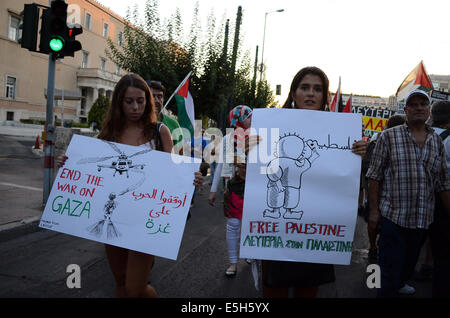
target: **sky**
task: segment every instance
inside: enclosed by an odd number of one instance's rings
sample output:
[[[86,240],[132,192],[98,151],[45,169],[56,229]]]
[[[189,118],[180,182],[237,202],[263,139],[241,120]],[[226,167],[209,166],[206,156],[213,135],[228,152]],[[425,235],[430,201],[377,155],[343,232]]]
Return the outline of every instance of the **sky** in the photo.
[[[450,75],[450,28],[448,23],[450,8],[450,0],[281,0],[275,1],[259,0],[159,0],[160,19],[168,18],[178,7],[182,13],[185,29],[189,29],[195,3],[199,2],[199,15],[202,19],[202,29],[206,30],[206,17],[213,7],[218,22],[224,15],[234,23],[238,6],[243,6],[243,19],[241,30],[243,37],[243,50],[249,50],[253,66],[257,44],[259,48],[259,62],[261,58],[265,19],[267,15],[264,51],[264,60],[266,67],[266,77],[274,91],[277,84],[282,85],[281,96],[276,99],[282,102],[286,99],[292,79],[299,70],[306,66],[316,66],[322,69],[329,78],[331,91],[336,92],[340,76],[342,93],[388,97],[395,94],[397,89],[406,76],[423,60],[427,74]],[[143,11],[146,0],[96,0],[124,17],[128,6],[136,4]],[[284,8],[284,12],[265,13]]]

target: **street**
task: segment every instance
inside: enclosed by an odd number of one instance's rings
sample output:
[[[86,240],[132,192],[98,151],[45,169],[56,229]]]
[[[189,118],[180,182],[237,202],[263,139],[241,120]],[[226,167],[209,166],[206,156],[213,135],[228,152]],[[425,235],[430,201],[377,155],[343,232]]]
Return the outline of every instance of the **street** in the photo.
[[[34,145],[35,141],[35,137],[24,137],[0,135],[0,191],[1,195],[0,206],[0,230],[14,226],[24,220],[34,220],[37,216],[36,211],[42,209],[43,164],[43,159],[39,156],[33,153],[31,149]],[[14,214],[5,212],[9,209],[14,210]]]
[[[31,153],[31,148],[35,141],[28,137],[0,136],[0,297],[26,298],[30,297],[45,298],[97,298],[114,297],[113,278],[106,259],[103,245],[96,242],[38,228],[37,223],[42,211],[42,158]],[[255,290],[250,267],[243,259],[239,261],[236,278],[227,278],[224,274],[228,261],[225,237],[225,218],[221,207],[222,197],[218,197],[215,208],[211,207],[206,203],[209,190],[208,177],[195,200],[195,205],[191,210],[192,217],[187,222],[177,261],[157,257],[149,279],[161,298],[262,298],[261,292]],[[367,250],[368,246],[366,224],[362,218],[358,217],[355,235],[351,266],[335,266],[336,282],[320,287],[318,297],[323,298],[374,298],[377,290],[368,288],[366,284]],[[66,282],[69,274],[66,270],[69,264],[79,265],[81,272],[81,288],[68,288]],[[408,298],[427,298],[431,296],[431,281],[410,283],[416,287],[416,294]],[[23,222],[28,219],[35,221]]]

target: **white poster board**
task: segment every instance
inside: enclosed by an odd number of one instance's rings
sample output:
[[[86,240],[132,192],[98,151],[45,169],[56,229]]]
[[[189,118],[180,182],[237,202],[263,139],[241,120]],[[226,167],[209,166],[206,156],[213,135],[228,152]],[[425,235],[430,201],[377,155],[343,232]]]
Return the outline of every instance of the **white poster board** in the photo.
[[[154,150],[147,146],[135,147],[78,135],[74,135],[66,151],[68,159],[63,167],[59,169],[40,222],[40,227],[100,242],[175,260],[177,257],[194,188],[193,184],[194,172],[199,170],[200,161],[193,163],[174,163],[172,158],[181,156]]]
[[[262,142],[250,151],[247,166],[240,248],[240,258],[310,262],[315,263],[350,264],[358,204],[360,181],[361,157],[350,152],[353,142],[362,139],[362,121],[361,114],[338,113],[292,109],[255,109],[252,116],[252,135],[257,134],[263,138]]]

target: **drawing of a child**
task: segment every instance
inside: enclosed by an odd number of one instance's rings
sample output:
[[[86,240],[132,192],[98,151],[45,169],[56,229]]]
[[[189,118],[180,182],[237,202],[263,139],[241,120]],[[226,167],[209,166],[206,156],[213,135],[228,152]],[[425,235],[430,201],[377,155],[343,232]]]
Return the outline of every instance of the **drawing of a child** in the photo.
[[[300,195],[301,181],[303,173],[309,169],[312,163],[319,155],[317,151],[318,145],[317,141],[313,140],[304,141],[303,139],[295,135],[288,135],[280,138],[279,145],[279,151],[275,159],[270,162],[267,167],[267,176],[269,180],[267,186],[267,203],[268,207],[273,209],[267,209],[263,212],[263,216],[277,219],[281,217],[280,207],[285,208],[284,219],[301,219],[303,212],[293,210],[298,206],[300,199]]]

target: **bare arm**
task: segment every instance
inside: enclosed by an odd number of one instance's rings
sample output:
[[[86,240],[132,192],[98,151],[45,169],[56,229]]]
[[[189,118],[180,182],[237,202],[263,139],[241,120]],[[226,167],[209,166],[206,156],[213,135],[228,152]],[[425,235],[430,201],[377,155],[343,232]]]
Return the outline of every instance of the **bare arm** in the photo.
[[[214,177],[210,191],[209,197],[208,200],[210,205],[213,206],[214,206],[216,196],[216,192],[218,187],[219,182],[221,179],[223,163],[219,163],[216,168],[214,175]]]
[[[172,151],[173,146],[173,142],[171,134],[167,126],[163,125],[162,125],[160,130],[160,134],[162,145],[163,151],[171,153]]]

